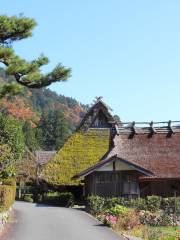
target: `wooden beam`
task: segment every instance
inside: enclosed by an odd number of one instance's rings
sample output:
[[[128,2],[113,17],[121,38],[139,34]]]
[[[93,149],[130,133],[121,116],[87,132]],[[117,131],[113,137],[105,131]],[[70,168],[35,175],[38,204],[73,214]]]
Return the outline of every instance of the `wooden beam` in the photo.
[[[153,125],[154,124],[152,120],[150,123],[150,130],[152,134],[156,134],[157,132]]]

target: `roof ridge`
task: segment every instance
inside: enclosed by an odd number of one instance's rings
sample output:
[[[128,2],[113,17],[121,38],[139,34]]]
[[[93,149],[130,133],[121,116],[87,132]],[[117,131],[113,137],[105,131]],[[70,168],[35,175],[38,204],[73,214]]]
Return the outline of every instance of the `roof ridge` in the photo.
[[[169,120],[169,121],[156,122],[150,121],[152,122],[134,122],[136,121],[130,122],[121,122],[123,123],[119,126],[118,127],[118,134],[123,133],[132,133],[136,134],[141,133],[149,133],[153,134],[160,133],[169,133],[173,134],[177,132],[180,132],[180,121],[173,121]]]

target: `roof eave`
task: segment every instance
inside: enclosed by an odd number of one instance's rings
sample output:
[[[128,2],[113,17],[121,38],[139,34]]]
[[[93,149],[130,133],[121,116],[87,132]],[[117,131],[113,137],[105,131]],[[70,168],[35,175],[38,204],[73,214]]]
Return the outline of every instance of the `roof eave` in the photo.
[[[116,159],[121,161],[127,164],[132,166],[139,172],[140,172],[145,175],[150,177],[155,175],[150,171],[142,167],[135,164],[124,159],[120,158],[116,155],[114,155],[111,157],[106,159],[106,160],[98,162],[97,164],[81,172],[80,173],[73,176],[72,179],[75,179],[87,176],[88,175],[95,171],[100,167],[111,161],[113,161],[113,158],[117,157],[116,158]]]

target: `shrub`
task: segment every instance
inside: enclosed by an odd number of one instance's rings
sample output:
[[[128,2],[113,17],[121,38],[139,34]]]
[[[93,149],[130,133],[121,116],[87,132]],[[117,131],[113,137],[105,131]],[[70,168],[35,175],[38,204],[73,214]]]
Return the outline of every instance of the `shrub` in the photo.
[[[25,194],[23,198],[24,201],[28,202],[33,203],[33,194]]]
[[[163,209],[166,213],[171,214],[169,213],[174,213],[175,211],[175,204],[176,206],[176,212],[179,213],[180,213],[180,197],[174,198],[176,197],[171,197],[167,198],[162,198],[161,205],[161,209]]]
[[[174,218],[173,214],[168,214],[164,212],[163,212],[161,216],[161,220],[160,225],[163,226],[173,226],[175,222],[175,216]]]
[[[158,196],[148,196],[145,198],[130,199],[124,198],[115,198],[117,197],[109,198],[105,198],[97,196],[90,196],[87,201],[88,205],[88,209],[91,214],[98,216],[99,219],[103,221],[105,216],[108,215],[117,216],[122,214],[121,210],[129,208],[132,208],[140,211],[140,220],[143,224],[147,224],[153,226],[172,226],[176,219],[173,215],[176,209],[177,214],[176,215],[177,221],[180,221],[180,197],[175,198],[173,197],[166,198],[162,198]],[[176,207],[174,206],[176,201]]]
[[[153,213],[149,211],[141,211],[140,214],[140,222],[145,225],[154,226],[173,226],[175,224],[175,220],[176,220],[174,215],[172,214],[168,214],[163,211],[163,210],[159,210],[161,211],[153,212]]]
[[[13,178],[6,178],[8,179],[3,179],[2,181],[3,185],[14,186],[16,186],[16,180]]]
[[[124,206],[119,205],[115,205],[117,206],[113,207],[106,211],[109,215],[118,216],[122,215],[123,217],[128,211],[129,213],[130,209]]]
[[[115,224],[116,226],[117,220],[118,222],[118,217],[117,216],[109,215],[105,215],[103,221],[103,222],[106,226],[113,227]]]
[[[71,207],[74,205],[74,197],[72,193],[70,192],[64,192],[63,194],[63,192],[59,194],[59,202],[60,206]]]
[[[87,210],[93,215],[97,215],[101,213],[105,210],[105,199],[103,197],[97,196],[89,196],[87,199]]]
[[[55,205],[58,205],[59,196],[59,192],[49,192],[45,194],[43,199],[43,203]]]
[[[47,204],[58,205],[56,206],[70,207],[74,205],[74,197],[72,193],[68,192],[61,192],[63,193],[57,192],[50,192],[46,194],[43,199],[43,202]]]
[[[35,202],[36,201],[38,203],[42,203],[43,201],[43,194],[38,193],[36,196]]]
[[[153,212],[155,212],[159,210],[160,209],[161,201],[161,197],[157,196],[153,196],[155,195],[151,196],[147,196],[146,200],[147,210]]]
[[[159,212],[142,211],[140,213],[140,220],[141,224],[153,226],[160,226],[161,222],[161,212],[157,211]]]
[[[16,187],[15,186],[1,185],[0,186],[0,211],[5,211],[9,209],[13,203],[15,199],[16,189]]]
[[[112,198],[108,198],[104,199],[104,208],[107,209],[114,207],[119,204],[122,205],[124,204],[121,204],[120,198],[114,197]]]
[[[131,202],[131,207],[132,207],[139,210],[146,210],[147,208],[146,199],[142,198],[138,198],[136,199],[132,199]]]
[[[129,230],[134,228],[138,226],[140,224],[139,217],[138,213],[134,210],[133,209],[129,209],[129,210],[124,212],[122,216],[119,216],[116,226],[117,229]]]

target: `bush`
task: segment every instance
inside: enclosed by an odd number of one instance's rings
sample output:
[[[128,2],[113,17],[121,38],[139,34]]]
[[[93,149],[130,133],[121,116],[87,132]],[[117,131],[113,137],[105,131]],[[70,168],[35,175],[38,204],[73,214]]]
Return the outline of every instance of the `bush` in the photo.
[[[122,205],[124,204],[121,204],[120,198],[114,197],[112,198],[108,198],[104,199],[104,208],[107,209],[114,207],[119,204]]]
[[[115,205],[117,206],[113,207],[106,211],[106,213],[110,214],[108,215],[119,216],[123,216],[130,211],[130,209],[124,206],[119,205]]]
[[[138,213],[134,210],[132,209],[128,209],[128,211],[125,211],[122,216],[119,216],[116,226],[117,229],[129,230],[134,228],[138,226],[140,224],[139,217]]]
[[[68,192],[61,192],[63,193],[57,192],[50,192],[46,194],[43,199],[43,202],[47,204],[58,205],[56,206],[70,207],[74,205],[74,197],[72,193]]]
[[[176,208],[176,218],[180,223],[180,197],[174,198],[175,197],[164,198],[157,196],[148,196],[145,198],[130,199],[124,198],[105,198],[97,196],[91,196],[87,198],[88,207],[88,211],[92,214],[96,216],[100,219],[104,220],[104,216],[108,215],[109,216],[117,216],[122,214],[121,210],[129,208],[132,208],[140,211],[140,220],[142,224],[146,224],[152,226],[172,226],[176,219],[173,215]],[[176,207],[174,206],[176,201]]]
[[[109,215],[104,215],[103,219],[101,220],[104,224],[105,225],[111,227],[113,227],[117,224],[118,218],[117,216]]]
[[[33,194],[25,194],[23,198],[24,201],[28,202],[33,203]]]
[[[87,199],[87,210],[93,215],[97,215],[101,213],[105,210],[105,199],[103,197],[97,196],[92,196],[94,195],[90,196]]]
[[[146,200],[147,210],[153,212],[155,212],[159,210],[160,209],[161,201],[161,197],[157,196],[153,196],[155,195],[151,196],[147,196]]]
[[[161,222],[161,213],[160,211],[156,212],[153,212],[153,213],[149,211],[141,211],[140,214],[140,220],[141,224],[152,226],[160,226]]]
[[[180,213],[180,197],[174,198],[175,197],[171,197],[167,198],[162,198],[161,205],[161,209],[163,209],[166,213],[171,214],[169,213],[174,213],[175,211],[175,204],[176,206],[176,212],[179,213]]]
[[[13,178],[6,178],[8,179],[3,179],[2,181],[3,185],[14,186],[16,186],[16,180]]]
[[[160,225],[163,226],[174,226],[175,222],[175,216],[172,214],[168,214],[164,212],[163,213],[161,216],[161,220]]]
[[[131,202],[131,207],[136,209],[139,210],[146,210],[147,208],[146,199],[142,198],[138,198],[136,199],[132,199]]]
[[[16,191],[16,187],[15,186],[1,185],[0,186],[0,211],[7,211],[11,206],[14,203]]]
[[[70,192],[64,192],[63,194],[63,192],[59,194],[59,202],[60,206],[71,207],[74,205],[74,197],[72,193]]]
[[[168,214],[163,211],[163,210],[159,210],[161,211],[153,212],[153,213],[149,211],[144,211],[140,212],[140,222],[145,225],[154,226],[173,226],[175,222],[175,218],[173,214]]]
[[[35,201],[38,203],[42,203],[43,201],[43,194],[37,193],[39,194],[35,195]]]

